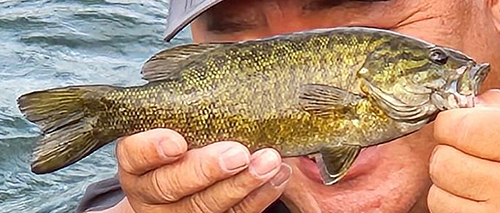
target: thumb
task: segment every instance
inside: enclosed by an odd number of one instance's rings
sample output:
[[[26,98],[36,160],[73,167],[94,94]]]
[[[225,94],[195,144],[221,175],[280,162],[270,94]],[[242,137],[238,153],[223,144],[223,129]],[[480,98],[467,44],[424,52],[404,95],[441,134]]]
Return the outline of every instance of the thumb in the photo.
[[[116,148],[116,155],[120,168],[131,174],[139,175],[167,164],[175,161],[181,157],[186,151],[188,146],[184,138],[178,133],[169,129],[155,129],[148,131],[139,133],[119,139]]]
[[[475,96],[474,102],[475,100],[475,105],[479,107],[486,107],[484,106],[491,107],[500,107],[500,90],[498,89],[491,89],[493,90],[489,90],[482,94],[476,97]]]

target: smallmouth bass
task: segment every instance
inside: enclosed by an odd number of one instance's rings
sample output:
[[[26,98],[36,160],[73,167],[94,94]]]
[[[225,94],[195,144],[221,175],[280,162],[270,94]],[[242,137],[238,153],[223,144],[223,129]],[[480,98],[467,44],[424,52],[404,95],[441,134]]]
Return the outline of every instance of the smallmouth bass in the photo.
[[[316,154],[316,159],[324,184],[330,185],[340,180],[347,172],[362,148],[390,141],[418,130],[434,118],[439,111],[475,105],[473,99],[489,71],[489,64],[479,64],[461,52],[390,31],[359,27],[347,27],[319,30],[276,36],[271,38],[233,43],[188,44],[161,51],[149,59],[143,67],[142,72],[147,84],[131,87],[120,87],[105,85],[73,86],[29,93],[18,98],[18,106],[28,120],[40,126],[43,136],[38,142],[33,154],[32,171],[36,173],[48,173],[70,165],[117,138],[156,128],[170,128],[182,134],[188,142],[190,149],[200,147],[219,141],[231,140],[240,142],[253,151],[266,147],[276,148],[283,157]]]

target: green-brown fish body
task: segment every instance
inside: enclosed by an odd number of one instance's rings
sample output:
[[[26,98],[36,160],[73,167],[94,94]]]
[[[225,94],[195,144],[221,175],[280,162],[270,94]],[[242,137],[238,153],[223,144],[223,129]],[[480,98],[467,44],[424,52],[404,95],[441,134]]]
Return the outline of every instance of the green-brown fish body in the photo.
[[[319,153],[317,160],[325,184],[332,184],[343,177],[362,148],[386,142],[418,130],[430,120],[440,110],[472,106],[472,99],[489,70],[489,65],[476,63],[462,53],[389,31],[366,28],[353,27],[322,30],[279,36],[262,40],[222,44],[190,44],[162,51],[151,58],[143,68],[144,78],[150,82],[142,86],[123,88],[108,86],[82,86],[61,88],[27,94],[19,98],[20,109],[28,119],[40,125],[45,135],[35,150],[32,170],[36,173],[45,173],[59,169],[77,161],[107,143],[119,137],[155,128],[170,128],[182,134],[193,148],[224,140],[233,140],[241,142],[252,150],[268,147],[276,148],[285,157]]]

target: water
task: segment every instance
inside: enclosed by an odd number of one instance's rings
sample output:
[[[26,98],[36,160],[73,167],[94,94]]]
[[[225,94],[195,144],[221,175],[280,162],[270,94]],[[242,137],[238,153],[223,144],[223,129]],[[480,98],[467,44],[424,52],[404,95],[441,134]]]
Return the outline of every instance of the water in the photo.
[[[54,173],[43,175],[36,175],[30,172],[29,165],[31,150],[40,133],[38,129],[23,118],[16,106],[16,97],[30,91],[77,84],[110,84],[124,86],[145,83],[140,78],[140,67],[147,58],[161,49],[176,44],[190,42],[189,31],[185,30],[169,44],[163,41],[168,5],[167,1],[145,0],[0,0],[0,87],[0,212],[73,212],[85,189],[91,183],[111,176],[117,171],[114,153],[114,144],[108,145],[81,161],[67,168]]]

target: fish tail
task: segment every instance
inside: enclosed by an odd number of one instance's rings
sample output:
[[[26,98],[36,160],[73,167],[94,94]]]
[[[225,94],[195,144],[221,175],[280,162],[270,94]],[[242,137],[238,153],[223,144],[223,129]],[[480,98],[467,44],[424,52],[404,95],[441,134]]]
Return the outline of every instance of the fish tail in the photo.
[[[19,108],[28,120],[40,126],[43,133],[43,137],[38,142],[34,150],[31,166],[31,170],[35,173],[40,174],[52,172],[67,166],[78,161],[112,140],[115,136],[113,132],[106,130],[95,129],[96,124],[99,122],[98,114],[100,102],[107,92],[118,89],[117,87],[105,86],[75,86],[35,92],[23,95],[17,99]]]

